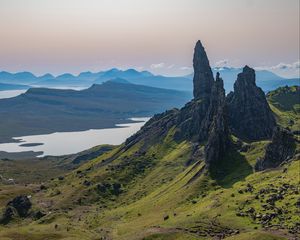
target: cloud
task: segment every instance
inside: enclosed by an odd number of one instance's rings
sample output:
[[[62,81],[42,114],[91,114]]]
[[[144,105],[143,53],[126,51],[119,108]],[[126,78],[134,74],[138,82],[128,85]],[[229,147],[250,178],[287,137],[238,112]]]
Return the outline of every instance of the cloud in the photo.
[[[265,70],[270,71],[280,76],[287,78],[299,78],[300,74],[300,62],[299,60],[293,63],[280,63],[276,65],[272,66],[265,66],[255,67],[256,70]]]
[[[171,69],[176,65],[172,64],[170,65],[166,68]]]
[[[300,62],[299,60],[295,62],[290,64],[284,63],[280,63],[276,65],[272,66],[267,66],[257,67],[254,69],[261,70],[283,70],[296,69],[300,69]]]
[[[144,66],[140,66],[136,68],[136,69],[140,71],[143,70],[144,70]]]
[[[192,68],[190,67],[181,67],[180,70],[188,71],[186,70],[192,70]]]
[[[150,68],[152,69],[156,69],[163,68],[165,67],[165,63],[159,63],[155,64],[151,64]]]
[[[228,65],[229,64],[229,60],[227,59],[222,59],[224,60],[220,60],[215,63],[215,67],[223,67]]]

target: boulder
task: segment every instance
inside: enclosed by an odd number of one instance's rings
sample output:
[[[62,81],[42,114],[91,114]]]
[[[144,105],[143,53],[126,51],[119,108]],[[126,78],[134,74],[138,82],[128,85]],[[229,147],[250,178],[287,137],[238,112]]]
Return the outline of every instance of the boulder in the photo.
[[[24,195],[20,195],[20,196],[15,197],[12,201],[8,202],[3,214],[2,218],[0,222],[3,224],[5,224],[9,222],[13,217],[19,217],[24,218],[28,216],[28,213],[31,208],[32,205],[28,197]]]
[[[11,207],[15,209],[20,217],[26,217],[32,205],[28,197],[24,195],[20,195],[15,198],[7,204],[7,207]]]

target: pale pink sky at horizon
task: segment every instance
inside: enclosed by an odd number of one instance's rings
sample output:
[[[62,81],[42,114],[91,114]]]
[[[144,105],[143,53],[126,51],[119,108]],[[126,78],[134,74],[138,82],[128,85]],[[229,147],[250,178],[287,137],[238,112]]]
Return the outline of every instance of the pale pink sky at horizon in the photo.
[[[240,66],[247,64],[254,67],[262,67],[273,71],[281,75],[292,76],[299,76],[299,0],[293,0],[143,0],[0,0],[0,69],[14,72],[27,70],[37,74],[51,73],[58,74],[66,72],[77,74],[83,71],[98,71],[115,67],[123,69],[134,68],[141,70],[149,70],[157,74],[174,75],[183,75],[191,72],[193,48],[196,41],[200,38],[207,51],[211,65]]]

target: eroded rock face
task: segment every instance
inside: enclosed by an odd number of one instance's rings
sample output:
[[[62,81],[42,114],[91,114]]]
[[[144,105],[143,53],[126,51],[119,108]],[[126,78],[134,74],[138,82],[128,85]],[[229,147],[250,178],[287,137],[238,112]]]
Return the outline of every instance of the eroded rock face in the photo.
[[[272,138],[272,142],[267,145],[266,150],[265,156],[261,159],[258,159],[258,160],[255,166],[255,170],[260,171],[270,168],[274,168],[279,166],[280,164],[289,159],[292,158],[295,152],[295,140],[292,133],[289,130],[280,128],[281,127],[277,127],[274,129],[274,133]]]
[[[196,44],[194,51],[193,63],[194,71],[194,76],[193,81],[194,87],[193,91],[195,100],[196,99],[209,100],[214,80],[213,74],[204,48],[201,42],[199,40]]]
[[[207,112],[208,106],[209,105],[205,104],[203,100],[199,99],[193,99],[193,100],[185,105],[180,111],[178,115],[177,122],[177,131],[174,137],[178,140],[182,140],[186,139],[197,142],[197,141],[201,141],[207,138],[208,133],[208,129],[203,129],[203,121],[205,118]]]
[[[228,112],[230,127],[232,131],[236,136],[245,140],[258,140],[271,138],[273,129],[276,125],[275,119],[266,99],[264,92],[260,88],[256,86],[255,79],[255,72],[252,68],[245,66],[242,73],[238,74],[238,77],[234,85],[234,92],[231,92],[227,97]]]
[[[144,143],[153,144],[151,143],[156,142],[160,139],[163,139],[171,128],[176,126],[177,120],[179,114],[179,110],[177,109],[173,109],[167,111],[163,113],[154,115],[141,129],[141,130],[127,139],[125,143],[125,149],[129,148],[138,142],[143,141]]]
[[[211,123],[209,127],[209,134],[208,141],[205,147],[205,160],[207,164],[214,162],[222,161],[226,153],[226,151],[230,145],[229,132],[227,122],[226,108],[225,91],[223,85],[223,80],[219,76],[218,72],[212,91],[210,105],[209,110],[207,115],[208,119]]]

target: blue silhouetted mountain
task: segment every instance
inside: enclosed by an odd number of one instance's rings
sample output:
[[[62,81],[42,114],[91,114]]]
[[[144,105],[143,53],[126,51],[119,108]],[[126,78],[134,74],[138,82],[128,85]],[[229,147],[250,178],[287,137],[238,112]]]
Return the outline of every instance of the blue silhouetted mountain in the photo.
[[[15,90],[25,90],[30,88],[30,86],[17,84],[12,84],[0,83],[0,91]]]
[[[48,73],[44,75],[40,77],[39,76],[39,80],[50,80],[56,78],[51,74]]]
[[[108,82],[119,83],[126,84],[130,84],[130,82],[122,78],[113,78],[113,79],[106,81]]]
[[[22,84],[24,85],[29,84],[33,84],[35,81],[36,83],[37,78],[35,75],[29,72],[10,73],[5,71],[1,71],[3,72],[0,72],[0,83],[15,84]]]
[[[16,73],[15,74],[7,72],[0,72],[0,83],[16,84],[29,85],[37,87],[60,88],[87,88],[94,84],[100,84],[109,80],[119,78],[129,81],[130,83],[144,85],[153,87],[177,90],[186,91],[192,91],[193,87],[192,81],[193,73],[185,76],[171,77],[155,75],[147,71],[138,71],[134,69],[121,70],[116,68],[111,69],[106,71],[102,71],[94,73],[89,71],[81,73],[77,76],[67,73],[55,77],[50,74],[46,74],[42,76],[38,77],[28,72]],[[273,90],[281,86],[286,86],[299,85],[299,79],[286,79],[266,70],[256,71],[257,85],[263,89],[266,92]],[[212,68],[215,77],[217,71],[219,71],[224,81],[224,86],[227,93],[233,90],[233,83],[237,78],[237,74],[241,72],[241,68],[236,68],[225,67],[221,68]]]

